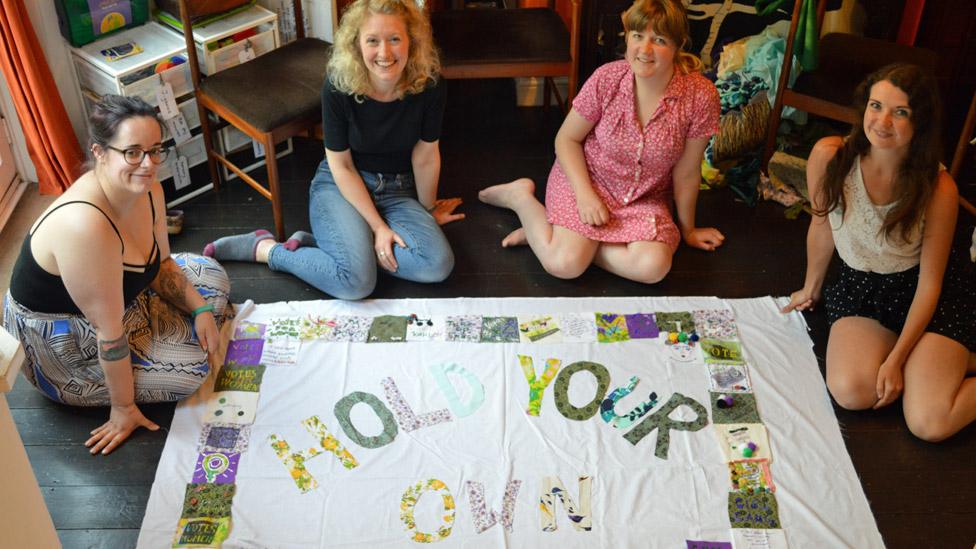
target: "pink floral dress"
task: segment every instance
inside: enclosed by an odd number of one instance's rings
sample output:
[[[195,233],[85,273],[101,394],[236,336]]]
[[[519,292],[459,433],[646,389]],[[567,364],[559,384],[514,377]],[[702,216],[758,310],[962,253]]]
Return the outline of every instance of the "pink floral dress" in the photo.
[[[611,213],[610,221],[602,226],[591,226],[580,221],[574,192],[558,161],[554,163],[547,183],[546,198],[547,217],[551,224],[563,226],[592,240],[607,242],[661,241],[676,250],[682,238],[672,218],[673,179],[672,169],[684,151],[686,140],[717,134],[720,109],[719,95],[714,85],[699,73],[681,74],[676,70],[657,109],[645,127],[641,129],[635,110],[634,77],[627,60],[621,60],[602,65],[586,82],[573,102],[574,111],[595,125],[584,141],[584,154],[594,189]]]

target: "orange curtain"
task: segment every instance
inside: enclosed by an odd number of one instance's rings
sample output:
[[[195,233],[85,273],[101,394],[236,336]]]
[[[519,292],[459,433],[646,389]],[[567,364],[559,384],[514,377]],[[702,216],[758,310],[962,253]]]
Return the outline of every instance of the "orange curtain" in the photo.
[[[27,143],[29,155],[36,168],[41,194],[61,194],[80,174],[84,158],[66,112],[43,52],[38,42],[22,0],[0,0],[0,67],[8,84]]]

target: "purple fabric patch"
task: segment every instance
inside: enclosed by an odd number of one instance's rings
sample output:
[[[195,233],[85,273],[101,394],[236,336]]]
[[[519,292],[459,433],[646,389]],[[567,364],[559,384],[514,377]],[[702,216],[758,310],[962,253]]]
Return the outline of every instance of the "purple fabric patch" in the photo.
[[[733,549],[731,542],[717,541],[686,540],[687,549]]]
[[[192,483],[230,484],[235,482],[240,453],[208,452],[202,452],[198,457],[192,479]]]
[[[209,434],[205,441],[205,445],[212,448],[234,448],[241,432],[241,427],[232,427],[214,426],[209,430]]]
[[[626,322],[629,334],[631,339],[638,339],[643,338],[654,339],[658,337],[659,333],[659,329],[655,321],[653,314],[647,313],[638,313],[636,314],[629,314],[625,315]]]
[[[263,339],[238,339],[229,342],[225,359],[225,363],[233,363],[247,365],[257,365],[261,363],[261,359],[264,343]]]

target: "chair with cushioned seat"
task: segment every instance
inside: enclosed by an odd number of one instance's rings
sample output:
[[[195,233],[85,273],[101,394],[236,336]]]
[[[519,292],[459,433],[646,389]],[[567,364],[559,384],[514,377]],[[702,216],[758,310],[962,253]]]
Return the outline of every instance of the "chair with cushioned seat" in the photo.
[[[548,0],[549,8],[528,8],[506,9],[477,8],[438,10],[430,13],[434,39],[441,51],[442,74],[445,79],[545,77],[544,100],[546,106],[550,105],[550,95],[555,95],[560,106],[565,112],[578,86],[578,62],[580,15],[580,0],[571,0],[571,21],[569,30],[555,7],[555,0]],[[568,76],[568,97],[564,99],[560,97],[552,78],[557,76]]]
[[[321,89],[325,80],[330,45],[322,40],[305,37],[303,25],[296,25],[297,39],[250,61],[205,77],[200,72],[192,30],[193,2],[179,0],[180,12],[208,160],[209,169],[215,190],[219,190],[220,178],[218,162],[242,179],[272,203],[275,233],[278,240],[284,240],[285,233],[275,149],[276,144],[303,133],[311,133],[321,121]],[[228,159],[225,153],[214,149],[213,132],[224,125],[233,126],[264,147],[268,185],[263,185]],[[301,0],[293,0],[296,21],[303,21]]]

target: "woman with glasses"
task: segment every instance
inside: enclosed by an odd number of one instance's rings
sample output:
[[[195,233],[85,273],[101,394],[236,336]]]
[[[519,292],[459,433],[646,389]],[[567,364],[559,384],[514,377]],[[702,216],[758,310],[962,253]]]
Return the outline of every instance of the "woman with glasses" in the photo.
[[[4,302],[4,327],[22,342],[27,358],[23,374],[46,396],[60,403],[78,406],[111,406],[108,422],[93,430],[85,444],[94,453],[109,454],[140,425],[154,431],[159,427],[143,415],[137,404],[181,399],[194,392],[207,376],[219,344],[218,328],[233,311],[228,307],[229,280],[221,267],[209,258],[188,254],[169,255],[163,190],[155,174],[167,155],[155,109],[139,98],[106,96],[93,110],[89,119],[90,168],[39,217],[25,237]]]

